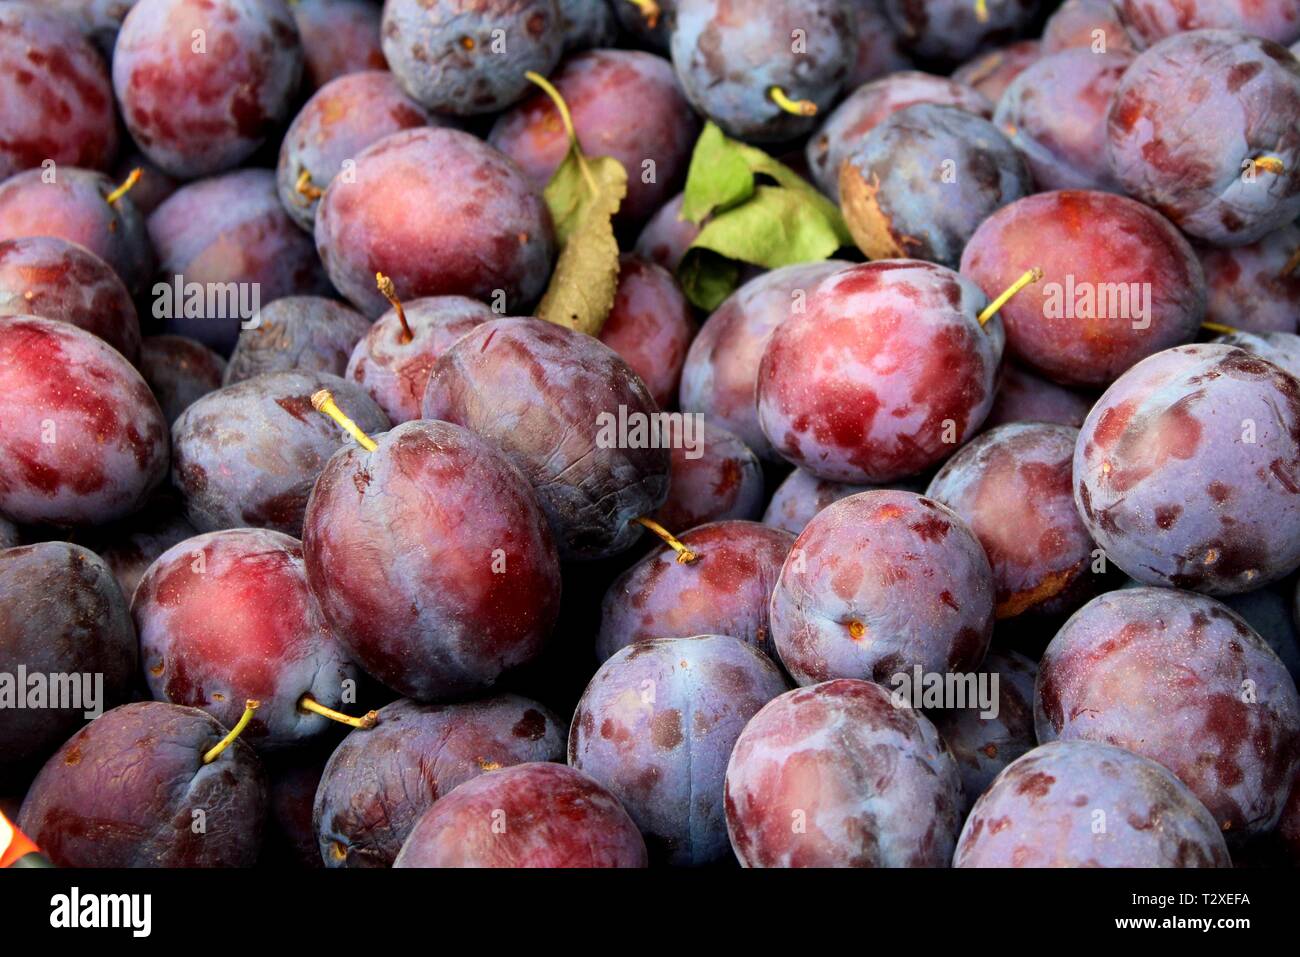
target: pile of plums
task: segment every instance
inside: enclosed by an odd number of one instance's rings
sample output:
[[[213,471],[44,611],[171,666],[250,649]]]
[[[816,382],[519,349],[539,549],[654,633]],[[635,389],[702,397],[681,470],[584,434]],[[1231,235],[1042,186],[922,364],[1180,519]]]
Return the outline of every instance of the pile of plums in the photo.
[[[316,867],[1213,867],[1300,864],[1300,0],[0,0],[0,806],[58,867]],[[569,190],[596,186],[584,156],[616,159],[629,181],[603,260]],[[542,318],[555,289],[583,298],[602,280],[614,303],[593,333]],[[727,223],[740,248],[712,312],[695,305]],[[834,207],[842,248],[809,258],[805,217]],[[733,188],[745,165],[758,169],[754,195]],[[702,134],[724,154],[692,164]],[[731,195],[701,218],[708,190]]]

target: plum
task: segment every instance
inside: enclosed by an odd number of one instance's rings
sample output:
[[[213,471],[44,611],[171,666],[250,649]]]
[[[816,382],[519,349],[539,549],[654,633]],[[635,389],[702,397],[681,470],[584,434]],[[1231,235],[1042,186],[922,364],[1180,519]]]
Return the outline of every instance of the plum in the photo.
[[[75,243],[49,236],[35,236],[0,241],[0,315],[26,315],[68,322],[102,338],[131,362],[138,365],[140,357],[140,325],[131,295],[115,271],[94,253]]]
[[[382,20],[382,50],[391,69],[409,96],[436,111],[464,116],[496,112],[519,100],[530,88],[525,74],[530,71],[545,75],[553,70],[563,51],[565,29],[556,0],[386,0]]]
[[[139,373],[115,350],[100,338],[67,323],[32,317],[0,317],[0,422],[0,457],[7,465],[0,472],[0,512],[18,522],[33,524],[78,525],[101,523],[122,517],[140,508],[166,475],[168,455],[167,426],[157,402]]]
[[[1045,55],[1041,44],[1038,40],[1023,40],[989,52],[971,60],[953,72],[952,78],[955,82],[969,86],[986,97],[990,102],[996,104],[1012,81]]]
[[[249,698],[262,704],[244,731],[243,741],[267,751],[297,745],[323,734],[330,725],[326,717],[303,707],[305,697],[330,710],[344,706],[356,685],[356,669],[333,634],[307,584],[302,545],[298,540],[269,529],[237,528],[200,535],[180,542],[163,553],[146,571],[133,595],[131,611],[140,639],[140,653],[149,689],[155,700],[204,709],[226,727],[237,723]]]
[[[771,636],[782,663],[798,684],[810,685],[833,678],[852,678],[888,683],[895,674],[919,667],[926,673],[960,673],[977,669],[989,647],[994,621],[994,581],[989,562],[974,533],[953,510],[926,497],[900,490],[871,490],[839,500],[815,515],[794,543],[773,589],[770,610]]]
[[[675,273],[686,251],[696,239],[702,227],[680,217],[685,193],[678,193],[664,204],[648,221],[638,236],[634,250],[638,256]]]
[[[42,762],[88,718],[131,699],[137,677],[138,657],[136,638],[127,603],[108,566],[91,551],[68,542],[48,542],[0,550],[0,670],[13,683],[6,698],[17,692],[21,701],[6,703],[4,720],[0,725],[0,779],[8,780],[34,761]],[[40,678],[50,697],[34,700],[34,679]]]
[[[990,101],[972,88],[953,80],[916,71],[906,71],[886,76],[858,88],[830,113],[818,131],[808,142],[805,155],[810,172],[818,187],[831,198],[838,200],[838,179],[843,160],[860,145],[872,129],[892,113],[917,103],[930,103],[955,106],[986,118],[992,117],[994,107]]]
[[[114,51],[112,70],[113,87],[126,125],[138,147],[165,172],[187,180],[228,170],[249,158],[288,116],[303,72],[303,51],[293,16],[284,0],[138,0],[124,19]]]
[[[1251,626],[1278,656],[1294,679],[1300,684],[1300,631],[1297,627],[1294,616],[1296,587],[1294,583],[1285,581],[1280,583],[1237,595],[1224,596],[1221,600]]]
[[[763,510],[765,491],[762,465],[752,451],[732,433],[705,422],[696,447],[676,446],[671,450],[671,474],[668,499],[655,514],[655,519],[668,528],[687,529],[706,523],[734,519],[757,519]]]
[[[934,709],[928,714],[953,755],[961,777],[964,797],[963,818],[1005,767],[1036,746],[1033,705],[1037,667],[1033,661],[1015,652],[992,650],[981,667],[983,672],[996,676],[996,714],[988,715],[975,703],[963,708]]]
[[[375,286],[376,271],[390,276],[398,296],[405,300],[430,295],[463,295],[482,300],[501,300],[508,311],[520,311],[539,299],[549,277],[555,242],[552,222],[545,204],[512,161],[475,137],[457,130],[424,128],[394,133],[368,147],[356,159],[355,176],[352,180],[334,179],[316,211],[315,242],[335,287],[363,313],[376,318],[388,303]]]
[[[619,274],[614,303],[599,334],[599,340],[619,354],[645,384],[656,404],[662,408],[670,407],[676,398],[687,351],[697,330],[690,306],[672,274],[666,269],[632,254],[620,256]]]
[[[505,318],[479,324],[440,356],[433,368],[422,403],[422,416],[463,425],[500,446],[534,486],[566,560],[605,558],[629,547],[641,534],[633,519],[650,515],[666,501],[670,466],[671,423],[663,421],[643,382],[613,350],[585,334],[533,318]]]
[[[1300,760],[1300,696],[1286,668],[1269,647],[1241,618],[1213,598],[1170,589],[1135,588],[1102,594],[1073,615],[1051,641],[1040,662],[1035,695],[1035,718],[1039,742],[1088,740],[1117,745],[1165,765],[1198,797],[1232,843],[1271,830],[1277,823]]]
[[[66,742],[47,762],[28,791],[17,822],[56,866],[92,868],[155,867],[252,867],[259,853],[267,803],[267,777],[253,748],[235,739],[209,763],[204,758],[227,736],[227,730],[205,711],[158,702],[123,704],[92,722]]]
[[[0,180],[47,163],[106,170],[117,152],[118,138],[111,83],[103,59],[71,18],[26,3],[0,2],[0,113]]]
[[[1172,3],[1167,0],[1115,0],[1129,30],[1145,44],[1150,45],[1175,34],[1206,28],[1230,29],[1289,45],[1300,38],[1300,0],[1195,0]]]
[[[303,51],[306,77],[312,87],[318,89],[343,75],[386,69],[380,34],[381,9],[369,0],[291,0],[290,8],[299,34]]]
[[[931,482],[925,494],[947,506],[966,522],[985,550],[993,572],[997,618],[1007,618],[1029,613],[1051,615],[1071,612],[1096,592],[1099,582],[1092,569],[1094,544],[1073,503],[1072,466],[1079,430],[1068,426],[1032,422],[1003,425],[980,435],[948,461]]]
[[[1300,774],[1292,786],[1277,832],[1283,848],[1293,866],[1300,866]]]
[[[476,701],[445,705],[424,705],[403,698],[379,710],[375,729],[353,731],[331,755],[315,796],[313,815],[318,844],[317,855],[329,867],[390,867],[416,823],[428,808],[463,782],[488,772],[526,762],[564,761],[566,730],[557,717],[542,705],[517,695],[505,694]]]
[[[1082,427],[1074,459],[1074,491],[1077,507],[1095,541],[1116,566],[1145,584],[1166,585],[1219,595],[1248,591],[1284,577],[1300,564],[1300,380],[1265,359],[1225,344],[1179,346],[1143,360],[1118,379],[1096,404]]]
[[[1292,224],[1272,232],[1257,242],[1244,246],[1225,248],[1202,248],[1199,252],[1208,291],[1206,320],[1246,332],[1263,333],[1273,332],[1296,333],[1300,318],[1300,262],[1295,258],[1300,250],[1300,226]]]
[[[279,149],[276,178],[278,196],[286,211],[300,227],[311,233],[321,196],[332,180],[366,148],[386,136],[402,130],[442,123],[422,106],[406,97],[390,73],[382,69],[348,73],[322,86],[301,109],[285,133]]]
[[[871,81],[890,74],[911,69],[912,63],[904,51],[901,39],[884,13],[879,0],[852,0],[850,5],[855,27],[856,45],[843,89],[854,90]]]
[[[963,252],[960,272],[993,297],[1029,267],[1041,268],[1044,280],[1012,299],[1001,310],[1010,355],[1061,385],[1104,387],[1139,360],[1170,347],[1193,340],[1204,316],[1206,296],[1202,270],[1190,245],[1166,218],[1132,199],[1100,191],[1066,190],[1028,196],[994,213],[977,230]]]
[[[1042,46],[1044,54],[1050,54],[1073,48],[1087,48],[1095,52],[1122,51],[1137,52],[1143,45],[1132,36],[1124,19],[1113,0],[1065,0],[1048,20],[1043,29]]]
[[[128,605],[141,578],[156,559],[173,546],[197,535],[197,530],[185,519],[180,495],[169,485],[161,487],[140,511],[120,521],[99,527],[84,537],[85,544],[96,552],[114,574]]]
[[[707,420],[732,432],[760,457],[769,461],[780,460],[757,421],[756,394],[759,364],[771,332],[788,317],[806,311],[808,295],[819,281],[850,265],[847,261],[834,260],[788,266],[766,272],[746,282],[712,313],[692,342],[683,367],[679,401],[684,411],[704,414]]]
[[[629,175],[628,192],[619,209],[620,222],[642,223],[681,188],[700,127],[669,64],[658,56],[638,51],[594,50],[567,58],[550,80],[568,105],[577,136],[589,155],[612,156],[623,164]],[[546,93],[538,91],[496,120],[487,141],[515,161],[538,192],[543,190],[569,150],[569,140],[555,104]]]
[[[1300,377],[1300,336],[1290,332],[1235,332],[1215,337],[1212,343],[1234,346],[1252,354],[1268,360],[1293,375]]]
[[[1123,76],[1111,102],[1108,124],[1108,153],[1113,173],[1126,192],[1157,209],[1187,234],[1218,246],[1248,245],[1300,216],[1300,61],[1271,41],[1227,30],[1197,30],[1171,36],[1142,53]]]
[[[620,576],[610,587],[603,600],[596,652],[602,662],[626,646],[653,639],[681,638],[704,634],[723,634],[748,643],[774,657],[769,624],[769,602],[781,568],[794,542],[793,534],[748,521],[724,521],[704,525],[682,534],[679,540],[695,558],[685,562],[670,547],[651,553]]]
[[[308,503],[303,529],[308,581],[328,620],[355,661],[371,675],[402,694],[422,701],[460,696],[491,686],[507,670],[536,658],[558,615],[560,574],[555,542],[528,479],[488,440],[448,422],[416,420],[398,426],[363,445],[342,448],[325,464]],[[314,400],[320,410],[337,409],[327,392]]]
[[[94,171],[65,166],[47,176],[47,170],[31,170],[17,174],[0,183],[0,240],[37,236],[52,236],[82,245],[112,267],[133,295],[140,295],[153,274],[155,259],[144,219],[129,196],[105,175]]]
[[[758,419],[773,448],[784,458],[822,478],[851,483],[882,483],[913,475],[939,463],[977,431],[991,405],[1002,347],[1001,328],[996,316],[984,327],[976,316],[988,303],[983,291],[968,278],[942,266],[915,260],[887,260],[850,267],[822,280],[809,295],[805,310],[779,325],[768,340],[759,368],[757,398]]]
[[[605,0],[557,0],[564,33],[564,52],[571,53],[591,48],[612,47],[618,37],[618,22],[613,10]]]
[[[991,213],[1032,192],[1032,181],[1024,160],[1004,135],[990,122],[957,107],[923,103],[901,109],[880,122],[842,163],[839,175],[839,193],[845,221],[858,246],[869,259],[916,258],[956,268],[967,240]]]
[[[886,690],[870,682],[840,679],[787,692],[772,700],[750,720],[736,742],[726,772],[724,798],[728,830],[733,849],[744,867],[941,867],[949,862],[959,829],[962,793],[958,769],[944,741],[928,719],[907,707],[896,707]]]
[[[961,62],[987,44],[1002,42],[1013,39],[1030,25],[1043,5],[1041,0],[1010,0],[982,5],[972,0],[883,0],[884,9],[906,48],[920,57],[947,62]]]
[[[753,142],[788,141],[813,130],[816,113],[832,106],[856,58],[855,21],[846,0],[787,0],[779,5],[760,0],[677,0],[670,42],[673,64],[686,95],[694,108],[731,136]]]
[[[730,857],[722,795],[727,765],[734,743],[748,721],[766,704],[789,688],[779,669],[757,649],[730,636],[701,636],[641,641],[620,650],[602,665],[587,687],[575,711],[568,741],[569,764],[605,786],[620,800],[645,837],[651,860],[678,866],[702,866]]]
[[[1012,82],[997,104],[994,121],[1024,157],[1040,190],[1077,189],[1119,190],[1106,156],[1108,110],[1113,95],[1124,73],[1134,60],[1132,52],[1118,50],[1098,54],[1089,49],[1071,49],[1044,57],[1024,71]]]
[[[393,865],[399,868],[451,867],[530,868],[639,868],[647,866],[646,845],[631,818],[614,796],[586,775],[562,764],[530,762],[475,776],[438,801],[420,817]]]
[[[220,388],[226,367],[226,361],[201,343],[186,337],[171,335],[146,336],[141,341],[139,369],[159,403],[169,428],[186,409],[201,397]]]
[[[772,495],[762,520],[766,524],[798,535],[815,515],[836,501],[861,492],[870,490],[872,486],[841,483],[821,479],[802,469],[796,468],[789,474]]]
[[[1228,850],[1212,816],[1191,791],[1161,765],[1129,751],[1098,741],[1050,742],[1023,755],[1004,770],[974,806],[960,837],[952,866],[969,868],[1120,867],[1231,867]]]
[[[358,387],[326,373],[296,370],[264,374],[220,389],[197,400],[180,415],[172,427],[172,481],[184,496],[186,517],[200,532],[242,527],[269,528],[295,536],[301,534],[304,511],[315,480],[339,446],[338,429],[312,409],[311,395],[327,387],[362,428],[370,432],[386,430],[390,424],[380,408]]]
[[[1093,404],[1093,398],[1087,394],[1060,386],[1008,362],[1003,365],[993,405],[985,421],[986,428],[1018,422],[1047,422],[1080,428]]]
[[[87,37],[92,40],[107,60],[111,61],[112,54],[122,21],[137,0],[47,0],[47,4],[77,20]]]
[[[394,306],[378,318],[355,346],[347,362],[345,377],[363,387],[395,424],[420,418],[422,401],[431,371],[438,358],[460,338],[478,325],[496,317],[492,310],[481,302],[461,296],[436,296],[415,299],[405,304],[394,298]]]
[[[312,296],[289,296],[277,299],[262,307],[250,326],[241,330],[223,377],[223,384],[230,385],[265,373],[293,370],[324,372],[341,377],[345,374],[349,358],[357,344],[371,330],[370,320],[355,311],[333,300]]]
[[[189,183],[163,202],[148,219],[148,231],[159,258],[159,281],[154,288],[154,318],[165,320],[165,330],[199,340],[219,352],[228,354],[238,339],[241,322],[253,320],[258,307],[285,296],[328,295],[334,294],[309,237],[305,236],[282,207],[276,192],[275,175],[269,170],[247,169]],[[191,290],[200,289],[203,294],[196,299]]]

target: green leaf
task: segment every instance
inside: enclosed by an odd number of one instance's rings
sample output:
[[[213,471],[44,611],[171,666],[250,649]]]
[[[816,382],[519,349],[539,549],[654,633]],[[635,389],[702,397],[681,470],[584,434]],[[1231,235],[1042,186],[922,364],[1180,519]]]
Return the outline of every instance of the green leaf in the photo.
[[[569,151],[543,192],[550,211],[561,248],[550,282],[535,314],[540,318],[594,336],[598,336],[614,304],[619,270],[619,249],[612,222],[627,192],[628,175],[622,164],[612,157],[589,158],[583,153],[565,103],[551,83],[531,72],[528,77],[548,92],[561,114],[570,139]]]
[[[738,263],[751,263],[768,269],[829,258],[839,249],[854,243],[837,206],[789,168],[754,147],[726,138],[718,127],[709,122],[698,141],[692,159],[683,202],[682,219],[705,224],[678,267],[678,277],[689,300],[699,307],[712,310],[735,289],[741,272]]]

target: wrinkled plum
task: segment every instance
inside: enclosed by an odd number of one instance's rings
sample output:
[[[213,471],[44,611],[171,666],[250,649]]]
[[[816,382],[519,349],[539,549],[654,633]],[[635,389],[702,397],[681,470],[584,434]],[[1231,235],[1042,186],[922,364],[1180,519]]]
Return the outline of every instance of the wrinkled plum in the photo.
[[[362,312],[375,318],[388,306],[375,285],[376,271],[391,276],[397,295],[403,300],[432,295],[464,295],[485,301],[504,298],[507,311],[521,311],[539,298],[549,277],[554,244],[553,226],[546,206],[511,160],[468,133],[447,129],[420,129],[391,134],[358,155],[353,181],[333,180],[316,213],[315,242],[335,287]]]
[[[811,519],[830,504],[857,493],[870,490],[872,486],[841,483],[821,479],[802,469],[795,468],[773,493],[762,520],[764,524],[783,529],[797,535],[801,533]]]
[[[102,338],[132,363],[137,364],[140,356],[140,325],[131,295],[115,271],[99,257],[82,246],[55,237],[38,236],[0,241],[0,315],[27,315],[68,322]]]
[[[290,296],[275,300],[262,307],[249,328],[242,329],[225,371],[223,383],[229,385],[266,373],[293,370],[324,372],[343,377],[349,358],[357,344],[371,329],[370,321],[355,311],[333,300],[310,296]]]
[[[765,490],[762,466],[753,452],[731,433],[705,422],[696,446],[674,446],[671,450],[671,475],[668,499],[655,515],[656,520],[670,529],[689,529],[704,523],[734,519],[757,519],[763,510]]]
[[[569,107],[578,138],[589,155],[611,156],[619,160],[629,173],[628,193],[619,210],[620,218],[633,223],[643,222],[682,187],[699,125],[669,64],[660,57],[643,52],[622,50],[595,50],[568,58],[550,79]],[[569,150],[569,140],[555,104],[546,93],[538,91],[496,121],[488,141],[517,163],[538,193],[542,191]]]
[[[145,336],[141,343],[139,369],[160,405],[169,428],[186,408],[203,396],[220,388],[226,366],[225,360],[196,340],[174,335]]]
[[[869,682],[841,679],[787,692],[767,704],[749,723],[738,738],[727,768],[724,797],[729,836],[736,855],[744,867],[942,867],[948,863],[958,834],[962,801],[961,779],[951,753],[930,720],[906,707],[896,707],[886,690]]]
[[[304,511],[315,480],[341,443],[338,428],[312,408],[311,396],[320,389],[330,388],[341,408],[367,432],[383,431],[390,426],[385,414],[360,388],[326,373],[296,370],[266,374],[222,388],[197,400],[180,415],[172,427],[172,481],[184,496],[186,517],[202,532],[241,527],[271,528],[295,536],[301,534]]]
[[[927,673],[964,673],[978,668],[988,648],[994,621],[994,581],[988,559],[976,536],[954,511],[928,498],[907,491],[873,490],[842,499],[816,514],[795,542],[774,586],[770,610],[771,636],[783,665],[801,686],[835,678],[856,678],[888,683],[894,675],[920,667]]]
[[[1002,346],[998,317],[982,327],[976,315],[988,304],[984,293],[968,278],[942,266],[916,260],[889,260],[852,266],[822,280],[808,296],[805,310],[781,323],[768,339],[759,368],[757,398],[758,419],[772,446],[782,457],[822,478],[855,483],[883,483],[916,474],[943,460],[978,430],[991,405]]]
[[[361,151],[386,136],[405,129],[423,127],[436,122],[435,117],[404,94],[389,72],[381,69],[347,74],[325,85],[306,102],[285,133],[278,156],[276,180],[279,199],[296,224],[311,232],[314,227],[315,215],[324,191],[349,161],[354,161]]]
[[[994,124],[957,107],[932,104],[916,104],[891,114],[874,128],[859,147],[846,157],[839,172],[839,193],[845,221],[857,245],[869,259],[915,258],[956,268],[967,240],[991,213],[1033,191],[1026,162]]]
[[[367,71],[386,69],[380,34],[381,8],[369,0],[292,0],[290,8],[300,37],[304,58],[306,76],[312,87],[319,89],[340,76]]]
[[[1212,816],[1186,786],[1156,762],[1105,742],[1050,742],[1024,755],[1007,768],[977,802],[961,834],[953,863],[955,867],[1042,868],[1046,867],[1171,868],[1231,866],[1228,850]]]
[[[1092,571],[1094,544],[1073,503],[1072,466],[1079,431],[1073,427],[1043,423],[1018,423],[995,428],[979,436],[948,461],[931,482],[925,494],[949,507],[967,523],[984,549],[992,566],[997,618],[1008,618],[1027,613],[1057,614],[1072,611],[1095,593],[1100,582]]]
[[[320,856],[328,867],[390,867],[417,821],[432,804],[470,778],[516,764],[564,760],[566,730],[555,715],[543,706],[513,693],[471,702],[445,705],[423,705],[403,698],[379,710],[376,728],[355,730],[337,747],[325,768],[315,799],[313,815]]]
[[[64,542],[49,542],[0,550],[0,671],[17,684],[19,696],[35,692],[34,679],[40,678],[51,697],[38,703],[29,696],[25,705],[8,704],[0,730],[0,779],[7,779],[34,761],[43,761],[89,718],[131,698],[137,676],[138,651],[127,602],[107,565],[88,549]],[[54,693],[62,688],[73,692],[79,706],[71,708]],[[15,677],[25,668],[26,680]],[[64,686],[64,675],[72,681]]]
[[[723,789],[728,758],[742,729],[758,710],[789,687],[782,673],[764,654],[735,638],[713,635],[639,642],[621,650],[603,664],[591,680],[575,712],[568,742],[569,764],[608,788],[622,803],[646,839],[652,860],[680,866],[698,866],[725,859],[730,851],[723,805]]]
[[[683,411],[703,413],[708,420],[734,433],[762,459],[779,460],[760,426],[756,409],[756,390],[760,360],[770,335],[786,318],[805,311],[809,294],[820,280],[850,265],[847,261],[832,260],[784,267],[764,273],[746,282],[712,313],[692,342],[684,364],[679,400]]]
[[[1300,564],[1300,381],[1268,361],[1231,346],[1208,344],[1177,347],[1150,357],[1129,370],[1099,399],[1082,427],[1074,463],[1075,502],[1094,539],[1114,564],[1142,583],[1186,588],[1211,594],[1234,594],[1256,588],[1283,577]]]
[[[1004,363],[993,405],[985,421],[986,428],[1018,422],[1046,422],[1080,428],[1093,404],[1093,399],[1089,395],[1057,385],[1011,363]]]
[[[682,638],[704,634],[727,635],[746,642],[774,657],[769,621],[769,603],[774,585],[795,538],[792,534],[753,522],[727,521],[700,526],[680,535],[678,540],[696,556],[694,560],[683,564],[673,550],[666,547],[644,558],[612,583],[604,598],[596,647],[597,657],[604,662],[625,646],[648,640]]]
[[[701,226],[681,218],[681,211],[684,199],[684,193],[679,193],[661,207],[649,220],[638,236],[634,250],[637,255],[674,273],[687,250],[701,231]]]
[[[21,523],[64,525],[98,524],[128,515],[140,507],[166,475],[168,455],[167,426],[157,402],[139,373],[115,350],[100,338],[67,323],[31,317],[0,317],[0,436],[0,513]]]
[[[883,0],[884,11],[900,35],[905,47],[920,57],[947,62],[961,62],[985,45],[1013,39],[1030,25],[1043,5],[1042,0],[1009,0],[985,5],[985,16],[978,15],[979,4],[971,0]]]
[[[132,614],[140,639],[140,654],[150,692],[156,700],[203,709],[228,728],[238,722],[248,699],[261,702],[241,739],[256,747],[271,750],[304,743],[326,731],[331,721],[301,707],[305,696],[332,710],[345,708],[357,671],[330,630],[307,584],[301,543],[282,533],[265,529],[239,528],[205,534],[180,542],[162,554],[144,574],[132,598]]]
[[[1167,0],[1115,0],[1130,31],[1148,46],[1174,34],[1206,28],[1230,29],[1289,45],[1300,38],[1300,2],[1296,0],[1196,0],[1171,3]]]
[[[1204,315],[1206,296],[1202,270],[1190,245],[1166,219],[1142,204],[1122,196],[1097,191],[1067,190],[1028,196],[993,214],[975,231],[962,256],[961,271],[990,296],[996,296],[1027,269],[1041,268],[1043,277],[1004,305],[1000,313],[1005,328],[1009,354],[1052,380],[1065,385],[1103,387],[1142,358],[1194,339]]]
[[[1208,293],[1206,320],[1248,332],[1274,332],[1295,333],[1300,322],[1300,265],[1294,258],[1300,250],[1300,226],[1292,224],[1270,233],[1256,243],[1232,248],[1204,248],[1200,250],[1200,260],[1204,271]]]
[[[1095,52],[1126,51],[1135,52],[1143,45],[1134,39],[1113,0],[1065,0],[1045,24],[1042,37],[1043,53],[1050,54],[1073,48],[1087,48]]]
[[[473,430],[500,446],[534,486],[565,558],[594,559],[610,556],[630,546],[641,534],[633,519],[651,514],[666,501],[670,468],[669,437],[646,435],[657,422],[658,409],[641,380],[612,349],[582,333],[536,319],[495,319],[478,325],[447,350],[434,365],[422,403],[423,417],[456,423]]]
[[[307,507],[303,530],[308,580],[331,625],[356,662],[375,678],[404,695],[425,701],[463,695],[491,686],[506,671],[538,656],[559,612],[560,570],[554,541],[536,496],[523,475],[487,440],[447,422],[414,420],[376,437],[374,452],[353,445],[339,450],[324,467]]]
[[[1300,759],[1300,694],[1281,661],[1248,625],[1221,603],[1209,597],[1170,589],[1132,588],[1100,595],[1070,618],[1048,646],[1039,664],[1034,713],[1040,742],[1089,740],[1117,745],[1165,765],[1202,801],[1231,842],[1269,831],[1276,825]]]
[[[465,116],[499,111],[519,100],[531,87],[525,75],[529,70],[544,75],[551,73],[563,52],[564,26],[556,0],[386,0],[382,20],[382,50],[392,71],[410,96],[435,111]]]
[[[1111,103],[1108,125],[1108,153],[1113,173],[1126,192],[1159,210],[1184,232],[1215,245],[1234,246],[1252,243],[1300,216],[1300,62],[1270,41],[1225,30],[1199,30],[1172,36],[1142,53],[1123,76]],[[1277,164],[1275,168],[1254,164],[1262,158]]]
[[[113,85],[127,128],[138,147],[165,172],[186,179],[214,174],[232,168],[251,156],[288,115],[303,72],[303,53],[293,16],[284,0],[138,0],[123,22],[114,51],[112,69]]]
[[[646,261],[635,255],[625,254],[620,258],[618,282],[614,303],[600,332],[599,339],[617,353],[644,382],[656,404],[662,408],[670,407],[675,401],[687,351],[697,330],[690,306],[672,274],[663,267]]]
[[[268,781],[252,747],[237,739],[208,765],[202,759],[228,732],[205,711],[158,702],[124,704],[96,719],[71,738],[50,758],[30,788],[16,823],[56,866],[96,868],[155,867],[251,867],[258,858],[266,809]],[[202,828],[194,826],[201,814]]]
[[[974,58],[952,73],[952,78],[955,82],[968,85],[996,104],[1010,84],[1021,74],[1045,55],[1042,46],[1038,40],[1024,40]]]
[[[301,232],[279,202],[274,175],[270,170],[246,169],[190,183],[163,202],[148,219],[148,231],[158,256],[158,283],[154,286],[153,318],[165,320],[166,330],[199,340],[224,355],[234,347],[242,321],[253,320],[257,307],[286,296],[333,294],[310,238]]]

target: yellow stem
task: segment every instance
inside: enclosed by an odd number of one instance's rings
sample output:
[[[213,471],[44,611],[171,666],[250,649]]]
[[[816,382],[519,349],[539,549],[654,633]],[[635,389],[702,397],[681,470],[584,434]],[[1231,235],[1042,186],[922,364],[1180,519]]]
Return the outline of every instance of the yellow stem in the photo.
[[[990,16],[987,4],[987,0],[976,0],[974,10],[977,20],[981,23],[988,23]]]
[[[806,116],[815,116],[819,110],[815,102],[806,99],[794,100],[790,98],[782,87],[773,85],[769,88],[768,94],[772,101],[782,110],[792,114]]]
[[[1225,324],[1209,321],[1205,321],[1200,325],[1205,330],[1216,334],[1223,335],[1235,334],[1242,331],[1234,327]]]
[[[394,310],[402,329],[402,335],[400,339],[401,343],[410,343],[413,338],[413,333],[408,323],[402,303],[398,298],[392,280],[381,272],[376,272],[376,282],[378,290],[388,301]]]
[[[352,717],[320,704],[309,695],[304,695],[298,703],[299,708],[305,711],[311,712],[352,727],[369,730],[377,725],[378,719],[377,711],[372,710],[360,718]]]
[[[1286,169],[1284,164],[1278,157],[1270,156],[1264,156],[1256,159],[1252,161],[1255,168],[1264,170],[1277,175],[1281,175],[1285,173]]]
[[[133,168],[122,184],[108,194],[105,198],[107,203],[111,205],[131,190],[142,177],[142,168]]]
[[[310,172],[304,168],[300,170],[298,178],[295,184],[295,191],[307,201],[307,204],[320,199],[323,195],[323,191],[312,184],[312,180]]]
[[[312,395],[311,402],[315,409],[333,419],[366,450],[372,452],[378,448],[377,444],[346,415],[337,405],[330,391],[326,389],[322,389]]]
[[[593,194],[599,192],[598,187],[590,171],[567,104],[557,88],[544,77],[534,71],[526,71],[526,78],[542,89],[553,102],[559,112],[568,137],[588,186]]]
[[[240,719],[225,737],[204,754],[202,760],[205,765],[212,763],[240,736],[251,720],[254,712],[260,707],[260,702],[249,698],[246,702],[245,709]]]
[[[654,29],[657,27],[661,11],[659,6],[656,0],[627,0],[639,9],[649,29]]]
[[[677,553],[677,563],[687,564],[696,560],[698,556],[657,522],[647,517],[639,517],[632,520],[636,523],[651,531]]]
[[[985,325],[1009,300],[1026,286],[1041,280],[1044,274],[1041,268],[1034,267],[1023,274],[1006,290],[991,303],[979,314],[978,319],[981,326]]]

